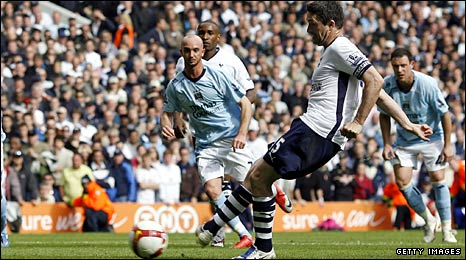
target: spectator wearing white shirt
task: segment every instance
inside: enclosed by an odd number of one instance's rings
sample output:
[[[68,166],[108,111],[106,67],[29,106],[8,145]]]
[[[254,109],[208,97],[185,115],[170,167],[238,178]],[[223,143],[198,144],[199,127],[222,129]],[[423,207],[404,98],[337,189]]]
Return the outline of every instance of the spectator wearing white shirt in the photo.
[[[252,118],[249,127],[247,144],[253,154],[253,159],[254,161],[260,158],[267,152],[268,146],[267,142],[264,137],[260,135],[260,127],[258,121]]]
[[[181,175],[181,171],[179,167],[174,160],[173,156],[173,152],[168,148],[163,154],[163,162],[160,166],[160,173],[162,181],[160,188],[160,197],[163,203],[171,204],[175,204],[180,202],[180,193]]]
[[[108,86],[104,98],[106,101],[111,100],[115,102],[116,103],[127,103],[128,99],[127,93],[121,88],[120,87],[119,83],[120,79],[119,78],[115,76],[111,76],[108,81]]]
[[[68,112],[66,108],[64,106],[60,106],[57,111],[57,121],[55,127],[60,130],[62,130],[66,127],[68,128],[70,132],[72,132],[74,128],[74,126],[72,122],[68,119]]]
[[[100,54],[98,54],[95,50],[95,44],[93,40],[91,39],[87,39],[85,45],[84,59],[86,63],[90,63],[92,65],[92,69],[94,70],[99,69],[102,67],[102,62]]]
[[[92,144],[92,138],[98,131],[98,129],[93,125],[89,123],[90,121],[87,117],[87,115],[84,115],[79,121],[80,123],[79,128],[81,131],[80,141],[83,141],[89,144]]]
[[[152,165],[152,161],[151,154],[147,152],[142,155],[142,161],[140,165],[136,168],[135,173],[136,181],[138,186],[137,193],[136,202],[142,204],[152,204],[156,202],[160,202],[159,191],[162,178],[157,168]]]

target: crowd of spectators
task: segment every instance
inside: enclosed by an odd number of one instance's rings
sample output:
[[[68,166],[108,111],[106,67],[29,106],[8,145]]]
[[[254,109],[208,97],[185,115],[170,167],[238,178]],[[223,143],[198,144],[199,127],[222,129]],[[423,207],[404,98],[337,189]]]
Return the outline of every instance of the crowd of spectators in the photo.
[[[306,2],[300,1],[52,1],[90,20],[91,24],[79,24],[73,16],[64,23],[60,12],[42,12],[39,1],[1,1],[1,105],[4,117],[2,123],[7,136],[5,153],[8,176],[8,199],[19,202],[30,201],[34,203],[66,201],[77,193],[72,176],[91,172],[107,190],[112,201],[131,201],[143,203],[191,201],[206,200],[198,180],[190,138],[166,142],[160,135],[160,117],[163,107],[163,91],[175,74],[175,65],[180,56],[178,46],[180,39],[201,21],[211,19],[224,29],[220,47],[238,55],[245,64],[256,87],[257,97],[254,106],[254,119],[250,129],[250,145],[263,146],[275,140],[288,128],[292,120],[306,110],[311,76],[320,59],[321,47],[314,45],[306,31]],[[416,60],[416,69],[434,77],[448,102],[453,122],[452,141],[457,156],[448,173],[452,182],[457,173],[455,163],[464,159],[464,141],[465,3],[458,1],[341,1],[345,12],[344,32],[367,56],[383,77],[391,74],[390,53],[397,47],[409,48]],[[381,157],[381,135],[377,109],[374,107],[359,137],[349,142],[347,149],[315,174],[318,180],[308,183],[321,183],[325,195],[297,197],[331,200],[381,200],[390,166]],[[280,183],[291,198],[297,183],[284,181]],[[426,174],[421,164],[414,180],[421,186]],[[299,191],[308,190],[299,179]]]

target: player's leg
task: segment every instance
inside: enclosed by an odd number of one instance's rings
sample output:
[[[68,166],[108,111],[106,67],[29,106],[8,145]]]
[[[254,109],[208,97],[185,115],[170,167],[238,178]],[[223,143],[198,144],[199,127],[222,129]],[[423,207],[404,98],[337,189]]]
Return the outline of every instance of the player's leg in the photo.
[[[249,205],[252,201],[252,196],[251,192],[246,189],[243,184],[236,188],[225,202],[223,207],[215,213],[213,217],[196,230],[196,235],[198,239],[199,244],[205,246],[211,242],[213,238],[221,228],[221,227],[225,226],[227,222],[236,217],[244,211]]]
[[[410,147],[398,147],[396,151],[396,158],[393,160],[396,182],[400,190],[406,199],[409,205],[418,215],[422,217],[426,224],[424,226],[424,242],[429,243],[435,239],[435,231],[438,225],[440,224],[427,208],[419,190],[412,181],[412,176],[413,168],[417,167],[420,150],[428,148],[426,147],[412,146]]]
[[[222,185],[224,174],[224,163],[223,163],[231,149],[230,147],[231,143],[222,143],[225,141],[220,141],[210,145],[213,147],[202,150],[198,157],[198,167],[202,182],[204,186],[204,189],[216,211],[223,206],[226,200],[225,194],[222,191]],[[214,233],[209,234],[206,244],[205,244],[200,240],[201,245],[205,246],[212,241],[213,236],[217,234],[221,227],[228,223],[232,229],[239,231],[241,235],[248,235],[252,242],[252,237],[242,223],[238,216],[233,216],[216,229]],[[247,162],[241,165],[244,168],[241,180],[243,180],[248,168],[244,167],[249,167]]]
[[[425,222],[424,231],[424,241],[428,243],[432,242],[435,238],[435,231],[438,224],[436,219],[430,212],[427,208],[422,198],[421,193],[417,187],[413,183],[411,179],[413,170],[412,167],[403,167],[398,164],[397,163],[394,167],[396,177],[396,181],[399,188],[402,193],[406,199],[409,205],[417,214],[423,218]]]
[[[275,258],[275,254],[272,241],[272,232],[274,220],[276,199],[272,190],[273,183],[280,177],[270,165],[262,161],[259,165],[252,170],[247,183],[244,183],[246,187],[253,191],[253,199],[252,203],[253,207],[253,213],[255,236],[255,240],[254,245],[246,253],[236,258],[243,259],[271,259]]]
[[[232,248],[249,248],[253,243],[252,236],[247,228],[241,218],[244,214],[249,211],[246,210],[238,215],[239,223],[235,223],[237,218],[233,218],[230,222],[227,223],[230,227],[239,237],[239,241],[232,246]],[[220,247],[224,247],[225,233],[225,226],[223,226],[217,233],[214,237],[211,244],[213,246]],[[223,181],[222,187],[222,191],[226,199],[230,196],[232,192],[231,181]],[[226,179],[232,179],[225,175]],[[234,223],[234,226],[231,226],[230,223]]]
[[[225,159],[225,178],[228,180],[235,181],[241,184],[244,180],[248,172],[251,167],[253,159],[253,153],[246,147],[242,149],[237,149],[234,151],[230,148],[228,149],[228,153]],[[241,212],[237,216],[228,222],[230,226],[239,236],[240,240],[232,247],[234,248],[249,248],[253,243],[252,235],[250,233],[239,217],[243,213]],[[225,188],[224,194],[226,195],[230,194],[228,190],[230,183],[227,184]]]
[[[4,248],[8,247],[11,245],[10,244],[6,228],[7,220],[7,205],[5,195],[4,197],[2,193],[1,202],[1,247]]]
[[[449,189],[444,179],[438,181],[432,181],[432,185],[434,191],[435,197],[435,204],[441,220],[443,236],[443,241],[451,243],[456,243],[457,241],[452,232],[452,222],[451,205],[450,194]],[[433,180],[435,178],[430,179]]]
[[[321,167],[337,154],[340,149],[340,147],[327,139],[322,137],[314,132],[299,119],[293,121],[290,130],[277,140],[274,144],[270,146],[266,155],[262,158],[256,161],[247,177],[245,183],[245,187],[253,193],[253,207],[254,227],[256,238],[253,246],[245,253],[235,258],[237,259],[275,259],[276,257],[272,241],[275,210],[275,197],[272,190],[273,183],[280,178],[289,179],[296,179],[316,170]]]
[[[223,226],[212,239],[211,246],[216,247],[224,247],[225,238],[226,234],[225,230],[225,226]],[[222,191],[226,199],[228,199],[229,195],[230,195],[232,190],[231,189],[230,181],[225,180],[226,178],[227,180],[227,176],[224,177],[226,177],[224,180],[222,184]],[[217,210],[217,209],[215,205],[212,205],[214,210],[214,214]]]
[[[445,180],[445,169],[448,165],[438,159],[441,158],[443,147],[443,141],[437,141],[429,144],[428,143],[426,149],[422,149],[423,153],[424,161],[430,177],[435,196],[435,205],[441,220],[443,238],[443,242],[456,243],[457,241],[452,231],[451,198],[449,188]]]

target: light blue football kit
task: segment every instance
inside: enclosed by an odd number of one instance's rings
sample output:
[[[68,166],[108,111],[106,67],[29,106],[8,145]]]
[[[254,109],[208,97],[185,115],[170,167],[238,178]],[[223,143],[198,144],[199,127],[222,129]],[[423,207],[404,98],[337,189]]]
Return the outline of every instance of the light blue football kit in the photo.
[[[441,121],[443,114],[448,113],[448,105],[439,88],[434,78],[425,74],[413,70],[414,76],[414,81],[410,91],[403,91],[397,86],[397,82],[394,75],[387,76],[384,80],[384,89],[400,106],[409,118],[411,122],[418,124],[427,124],[432,128],[433,134],[429,137],[430,141],[426,142],[397,125],[396,130],[395,157],[392,161],[393,164],[398,164],[404,167],[418,168],[418,155],[422,153],[425,166],[429,172],[439,171],[446,167],[448,163],[440,161],[444,144],[444,133]],[[448,187],[444,181],[431,183],[435,194],[435,204],[441,220],[443,222],[451,220],[451,210],[450,195]],[[412,183],[400,189],[411,207],[419,214],[423,214],[427,209],[416,186]],[[383,110],[379,109],[381,113],[386,114]]]
[[[164,112],[187,112],[189,116],[190,127],[194,130],[196,159],[202,185],[208,181],[219,177],[224,178],[225,173],[242,183],[252,163],[253,157],[251,151],[247,148],[233,150],[231,146],[232,141],[237,135],[240,127],[241,109],[238,104],[245,94],[245,90],[233,79],[218,68],[204,64],[204,70],[198,78],[193,79],[188,77],[182,72],[178,73],[165,90]],[[229,220],[228,224],[241,235],[251,236],[238,217]],[[215,207],[221,207],[227,199],[222,191],[217,198],[210,200]]]
[[[196,151],[201,150],[210,144],[220,139],[231,138],[235,137],[239,131],[241,111],[238,103],[245,94],[244,90],[233,80],[223,72],[206,65],[204,65],[204,70],[201,76],[196,79],[191,79],[185,76],[184,72],[178,73],[167,87],[164,111],[169,112],[180,112],[184,111],[189,114],[191,127],[195,128],[196,146]]]
[[[433,128],[433,135],[428,138],[433,142],[439,140],[443,140],[443,131],[441,123],[441,116],[448,111],[448,105],[445,100],[435,81],[432,77],[416,71],[413,71],[414,75],[414,82],[412,87],[409,91],[405,93],[398,88],[395,76],[393,75],[387,76],[384,80],[384,90],[399,104],[410,120],[412,122],[416,124],[426,124]],[[426,143],[422,139],[404,129],[400,126],[398,124],[396,129],[397,133],[396,146],[407,146]],[[381,113],[386,114],[383,110],[379,109]]]

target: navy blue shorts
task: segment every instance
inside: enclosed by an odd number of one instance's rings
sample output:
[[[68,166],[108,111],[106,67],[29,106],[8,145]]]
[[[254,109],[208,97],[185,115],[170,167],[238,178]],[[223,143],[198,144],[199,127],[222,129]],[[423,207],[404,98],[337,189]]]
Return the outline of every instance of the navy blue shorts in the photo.
[[[269,164],[270,164],[283,179],[295,179],[306,175],[315,171],[324,165],[336,155],[341,150],[339,146],[330,140],[320,136],[312,130],[300,119],[296,118],[292,123],[290,129],[275,142],[270,144],[267,152],[262,158]]]

